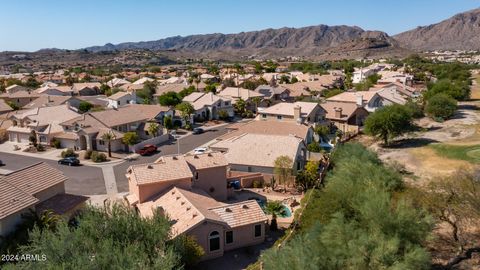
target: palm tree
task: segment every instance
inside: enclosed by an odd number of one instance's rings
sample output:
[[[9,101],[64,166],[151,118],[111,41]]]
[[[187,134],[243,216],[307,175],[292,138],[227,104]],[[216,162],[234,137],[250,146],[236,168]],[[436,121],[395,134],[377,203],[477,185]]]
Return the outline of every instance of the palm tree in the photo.
[[[265,207],[265,212],[272,215],[272,219],[271,221],[270,228],[273,232],[274,231],[278,229],[277,224],[277,216],[284,216],[286,213],[285,206],[279,201],[268,201]]]
[[[258,107],[262,100],[260,97],[254,97],[253,96],[252,101],[255,105],[255,111],[258,115]]]
[[[235,106],[235,108],[239,114],[242,114],[245,110],[247,104],[246,103],[243,99],[242,100],[241,98],[237,100],[234,106]]]
[[[112,157],[111,154],[111,141],[116,139],[115,134],[114,136],[113,132],[110,131],[102,135],[102,140],[107,142],[108,152],[108,157]]]
[[[157,134],[159,129],[159,125],[156,123],[149,123],[148,130],[148,132],[153,136],[151,137],[156,137]]]

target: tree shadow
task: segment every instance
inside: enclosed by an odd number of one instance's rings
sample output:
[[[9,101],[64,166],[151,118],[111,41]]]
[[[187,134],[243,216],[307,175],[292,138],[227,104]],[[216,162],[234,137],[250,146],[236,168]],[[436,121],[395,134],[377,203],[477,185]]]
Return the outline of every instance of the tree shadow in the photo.
[[[392,142],[390,145],[386,146],[383,147],[393,149],[399,149],[414,148],[426,146],[432,143],[435,143],[439,141],[431,139],[425,138],[406,138],[408,139],[403,139]]]

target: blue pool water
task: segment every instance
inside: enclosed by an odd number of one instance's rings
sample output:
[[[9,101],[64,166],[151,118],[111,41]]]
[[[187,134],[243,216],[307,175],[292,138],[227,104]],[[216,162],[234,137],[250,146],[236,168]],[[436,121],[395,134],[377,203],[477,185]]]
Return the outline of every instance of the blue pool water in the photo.
[[[284,214],[279,216],[284,218],[287,217],[291,217],[292,215],[291,211],[289,207],[285,205],[283,205],[284,209]],[[260,206],[264,212],[266,202],[263,200],[257,198],[253,198],[251,199],[255,199]]]

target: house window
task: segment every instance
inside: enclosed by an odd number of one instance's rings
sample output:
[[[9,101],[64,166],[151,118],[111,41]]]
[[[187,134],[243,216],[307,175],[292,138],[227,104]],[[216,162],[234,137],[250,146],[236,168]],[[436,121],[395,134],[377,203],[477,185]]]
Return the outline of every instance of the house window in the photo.
[[[277,120],[282,120],[282,116],[281,115],[277,115]]]
[[[216,251],[220,249],[220,234],[216,231],[214,231],[210,233],[209,238],[209,248],[210,252]]]
[[[226,231],[225,234],[225,244],[229,244],[233,243],[233,231]]]
[[[229,106],[229,102],[224,102],[225,106]]]
[[[266,114],[262,114],[262,118],[267,118],[267,115]]]
[[[199,176],[198,172],[195,172],[195,179],[198,180]]]
[[[247,169],[248,172],[252,172],[252,167],[250,166],[248,166]]]
[[[103,140],[99,140],[99,145],[105,145],[105,142]]]
[[[262,233],[262,228],[261,224],[256,224],[258,225],[255,225],[254,229],[255,233],[254,231],[254,237],[261,237]]]

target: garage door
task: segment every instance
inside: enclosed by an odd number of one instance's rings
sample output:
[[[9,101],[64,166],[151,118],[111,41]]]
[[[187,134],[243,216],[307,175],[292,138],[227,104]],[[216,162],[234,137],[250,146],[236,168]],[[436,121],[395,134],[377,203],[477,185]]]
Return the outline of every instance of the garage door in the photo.
[[[29,143],[29,134],[17,133],[18,134],[17,141],[17,142],[22,143]]]

